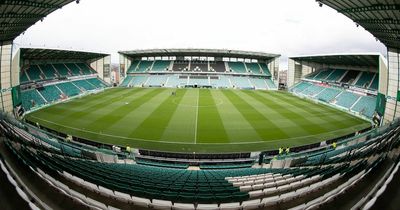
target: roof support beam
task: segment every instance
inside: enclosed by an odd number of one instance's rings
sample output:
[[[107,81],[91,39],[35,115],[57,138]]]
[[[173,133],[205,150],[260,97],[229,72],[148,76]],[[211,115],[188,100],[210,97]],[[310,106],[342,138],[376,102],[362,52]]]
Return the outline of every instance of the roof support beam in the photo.
[[[24,6],[40,8],[46,8],[57,9],[61,8],[60,6],[46,3],[42,3],[33,1],[25,0],[17,0],[19,1],[11,0],[2,0],[4,1],[0,1],[3,5],[18,6]]]
[[[2,13],[4,14],[0,14],[0,18],[28,18],[26,19],[33,18],[42,18],[43,16],[44,15],[36,14],[27,14],[23,13],[25,14],[9,13]]]
[[[400,10],[400,4],[384,4],[386,5],[380,4],[376,4],[374,5],[362,7],[348,8],[349,9],[338,10],[338,12],[343,13],[348,13],[346,14],[353,13],[363,12],[380,11],[399,10]]]
[[[400,24],[400,20],[396,19],[389,18],[387,19],[356,19],[353,21],[361,25],[364,24]]]

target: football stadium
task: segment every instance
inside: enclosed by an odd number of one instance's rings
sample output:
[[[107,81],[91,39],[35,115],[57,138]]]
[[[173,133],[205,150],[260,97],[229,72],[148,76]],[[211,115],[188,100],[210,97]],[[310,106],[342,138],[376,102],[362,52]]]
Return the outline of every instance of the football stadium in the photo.
[[[106,209],[215,210],[280,209],[398,209],[400,194],[399,186],[400,148],[400,108],[399,58],[400,44],[400,5],[398,1],[384,0],[317,0],[317,5],[335,10],[369,32],[387,48],[387,56],[380,53],[331,53],[292,55],[288,56],[287,89],[280,89],[280,54],[264,52],[223,49],[189,48],[150,49],[119,51],[118,71],[112,70],[112,54],[45,47],[19,47],[15,50],[15,39],[38,21],[69,4],[80,1],[64,0],[1,1],[0,28],[0,109],[0,205],[5,209]]]

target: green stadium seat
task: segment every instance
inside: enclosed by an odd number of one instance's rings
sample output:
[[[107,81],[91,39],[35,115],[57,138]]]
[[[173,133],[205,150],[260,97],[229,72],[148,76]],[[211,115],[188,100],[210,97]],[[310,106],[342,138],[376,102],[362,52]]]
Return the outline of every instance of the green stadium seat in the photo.
[[[62,94],[60,90],[55,87],[54,85],[49,85],[51,86],[44,86],[43,88],[39,89],[39,91],[42,95],[48,102],[52,102],[56,101],[60,99],[61,95]]]
[[[369,88],[370,89],[374,90],[378,90],[379,84],[379,74],[375,74],[375,76]]]
[[[357,101],[360,96],[357,95],[353,93],[345,91],[344,91],[339,95],[337,96],[336,101],[336,105],[338,105],[345,108],[349,108],[348,109]]]
[[[59,89],[63,91],[64,94],[70,97],[73,96],[79,95],[81,92],[81,90],[70,82],[66,82],[64,83],[60,83],[56,85]]]
[[[41,64],[43,65],[39,65],[39,66],[42,70],[44,74],[47,79],[57,78],[58,76],[58,75],[54,67],[52,66],[54,65],[48,64]]]
[[[40,95],[38,91],[36,89],[32,89],[30,90],[22,91],[21,94],[22,106],[23,106],[25,110],[29,110],[35,106],[36,107],[45,104],[46,102]]]
[[[376,103],[376,97],[368,96],[362,96],[352,108],[353,111],[358,112],[370,118],[372,117],[375,111]]]
[[[254,74],[261,74],[261,68],[258,63],[245,63],[246,66],[249,71]]]
[[[169,61],[156,60],[153,65],[151,71],[159,72],[166,71],[169,67],[171,63],[171,61]]]
[[[78,66],[74,63],[65,63],[66,66],[70,71],[71,72],[73,73],[71,74],[75,76],[82,75],[80,70]]]
[[[266,76],[272,76],[268,67],[265,63],[259,63],[260,66],[263,72]]]
[[[375,73],[369,72],[362,72],[362,74],[359,78],[354,85],[358,87],[364,88],[368,88],[368,87],[372,81]]]
[[[65,77],[70,76],[69,70],[67,68],[64,64],[53,64],[54,67],[59,74],[60,76],[64,76]]]
[[[86,80],[78,80],[71,82],[78,87],[87,91],[89,91],[97,88],[97,86],[93,85]]]
[[[42,77],[42,73],[40,69],[37,65],[30,65],[32,66],[28,66],[30,67],[24,71],[28,74],[31,81],[35,81],[45,79],[43,78]]]
[[[88,65],[84,63],[76,63],[76,64],[81,70],[84,75],[86,75],[95,74],[96,72],[90,67]]]
[[[228,65],[230,69],[231,70],[235,73],[247,73],[246,67],[244,63],[242,62],[228,62]]]

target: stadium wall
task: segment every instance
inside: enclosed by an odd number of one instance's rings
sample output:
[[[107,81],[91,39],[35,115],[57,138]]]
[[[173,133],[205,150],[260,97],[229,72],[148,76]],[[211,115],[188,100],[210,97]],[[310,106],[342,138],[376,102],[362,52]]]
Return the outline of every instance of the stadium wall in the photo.
[[[399,104],[400,96],[400,86],[399,82],[400,82],[399,76],[400,66],[400,49],[390,48],[388,50],[388,74],[386,84],[387,84],[386,97],[386,105],[384,118],[384,122],[391,122],[396,118],[400,117],[400,102]],[[384,91],[384,89],[381,90]],[[384,79],[386,78],[381,78]]]
[[[131,64],[131,60],[129,59],[125,56],[121,54],[119,55],[120,65],[120,83],[122,83],[122,82],[126,76],[128,70]]]
[[[111,81],[111,55],[103,57],[102,58],[91,61],[90,62],[90,66],[97,72],[99,77],[104,81],[110,84],[111,83],[114,81]]]
[[[12,48],[13,42],[11,41],[2,41],[4,42],[0,42],[0,69],[1,73],[0,75],[1,87],[0,98],[1,96],[0,105],[0,110],[4,112],[11,113],[13,109],[12,96],[11,89],[12,91],[13,84],[17,84],[19,82],[18,80],[13,82],[12,79],[15,76],[12,76]]]
[[[267,65],[270,71],[274,82],[277,87],[279,86],[279,57],[273,59],[267,63]]]

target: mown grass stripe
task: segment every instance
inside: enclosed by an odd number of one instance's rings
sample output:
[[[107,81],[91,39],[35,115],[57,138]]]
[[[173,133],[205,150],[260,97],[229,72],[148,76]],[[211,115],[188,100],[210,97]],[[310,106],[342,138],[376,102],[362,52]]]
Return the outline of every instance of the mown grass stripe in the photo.
[[[158,108],[129,135],[138,138],[156,140],[162,140],[162,136],[166,128],[174,113],[182,99],[187,89],[178,89],[176,92],[176,96],[171,96],[167,98],[164,102],[160,104]]]
[[[244,142],[248,141],[251,142],[258,141],[262,141],[262,136],[261,138],[250,123],[241,115],[239,111],[224,94],[224,92],[229,90],[213,90],[211,92],[214,99],[222,100],[222,104],[218,106],[218,111],[223,123],[225,130],[229,137],[230,142]]]
[[[195,137],[195,133],[196,109],[197,111],[195,96],[197,99],[197,95],[199,91],[198,89],[188,89],[182,98],[176,109],[173,114],[163,134],[162,139],[167,140],[178,142],[190,142],[190,141],[194,142]],[[171,102],[176,103],[174,100]]]
[[[221,102],[216,100],[212,95],[211,90],[201,90],[200,92],[198,114],[197,126],[198,130],[197,135],[197,143],[211,143],[224,142],[229,143],[229,138],[224,127],[220,114],[217,107]]]
[[[293,137],[301,135],[309,135],[310,133],[303,128],[303,126],[298,124],[298,120],[293,120],[286,112],[278,111],[281,109],[272,108],[269,106],[275,102],[266,100],[260,96],[253,94],[252,95],[253,91],[238,91],[234,93],[236,93],[242,100],[246,101],[250,101],[253,103],[249,103],[253,108],[257,110],[267,119],[272,119],[270,120],[276,127],[280,127],[282,131],[286,133],[288,136]]]
[[[263,92],[264,93],[259,92],[255,93],[255,97],[259,96],[263,98],[259,100],[266,101],[274,101],[271,106],[276,107],[285,108],[285,111],[280,112],[284,115],[284,116],[290,119],[299,126],[300,126],[311,134],[314,134],[326,132],[329,130],[326,128],[319,125],[317,120],[317,123],[308,119],[313,114],[309,115],[305,115],[299,114],[299,112],[293,110],[302,110],[302,108],[296,107],[272,95],[268,95]],[[264,103],[268,106],[270,106],[270,104],[265,102]]]
[[[123,98],[130,96],[139,91],[126,90],[117,92],[108,90],[103,92],[87,96],[83,98],[79,98],[69,101],[65,103],[61,103],[55,106],[51,106],[44,109],[41,113],[46,113],[50,115],[45,117],[51,117],[52,119],[65,120],[69,119],[82,118],[89,114],[93,111],[103,108],[107,109],[106,106],[111,104],[111,103],[120,101],[122,97]],[[74,101],[87,101],[78,104]],[[36,115],[35,111],[32,115]],[[112,95],[114,97],[108,97]]]
[[[134,112],[136,108],[138,108],[142,103],[151,99],[164,91],[159,90],[155,89],[148,89],[145,91],[141,92],[141,94],[135,94],[128,98],[124,98],[124,101],[120,101],[118,107],[112,109],[108,109],[109,113],[105,114],[102,112],[94,111],[104,115],[96,115],[102,117],[96,119],[96,123],[93,123],[86,128],[90,130],[96,130],[100,132],[104,132],[104,130],[113,125],[119,122],[125,116],[129,115],[129,113]]]
[[[254,108],[245,100],[243,100],[237,95],[235,89],[230,91],[223,91],[224,94],[231,102],[241,114],[254,129],[263,140],[266,141],[273,139],[281,139],[289,137],[281,128],[277,126],[269,119],[265,117],[261,112]]]

